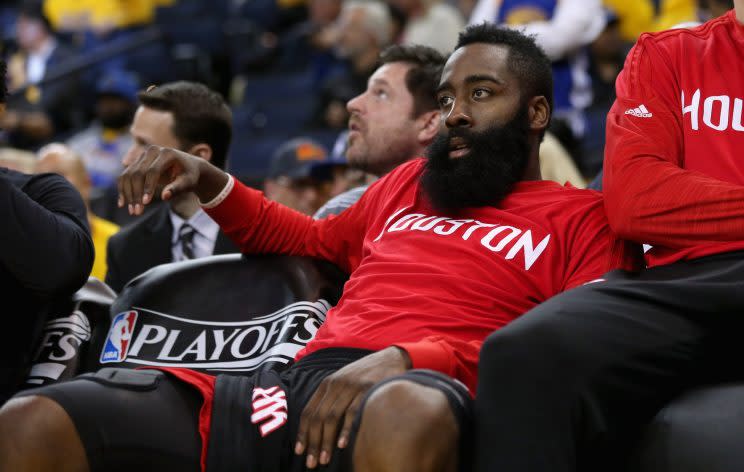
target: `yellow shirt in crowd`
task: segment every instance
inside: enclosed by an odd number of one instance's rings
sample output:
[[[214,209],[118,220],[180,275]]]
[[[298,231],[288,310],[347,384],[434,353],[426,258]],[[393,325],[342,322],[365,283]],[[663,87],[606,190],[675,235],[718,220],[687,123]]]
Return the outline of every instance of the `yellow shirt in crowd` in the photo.
[[[89,221],[95,253],[95,257],[93,267],[90,275],[104,281],[107,270],[106,258],[107,254],[106,251],[108,239],[119,230],[119,226],[111,222],[91,214],[89,217]]]
[[[155,9],[160,6],[173,4],[175,0],[45,0],[44,7],[44,12],[55,30],[78,30],[87,27],[98,29],[120,28],[151,23],[154,17]]]
[[[676,25],[697,19],[697,2],[693,0],[660,0],[660,8],[657,16],[653,0],[604,0],[604,5],[617,15],[619,22],[620,34],[623,39],[630,42],[635,42],[640,35],[645,32],[654,32],[668,29]]]

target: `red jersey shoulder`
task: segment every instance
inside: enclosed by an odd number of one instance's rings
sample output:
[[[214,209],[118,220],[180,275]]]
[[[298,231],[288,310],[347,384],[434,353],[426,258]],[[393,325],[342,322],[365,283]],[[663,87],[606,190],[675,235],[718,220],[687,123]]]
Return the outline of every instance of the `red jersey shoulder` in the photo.
[[[602,193],[593,190],[579,189],[572,186],[562,186],[554,182],[546,181],[534,181],[532,182],[523,182],[516,184],[513,193],[503,201],[505,209],[522,214],[530,214],[551,226],[556,224],[555,228],[566,228],[578,224],[589,225],[601,227],[608,224],[604,208]]]
[[[563,185],[550,181],[545,180],[541,181],[522,182],[515,185],[515,195],[540,201],[550,204],[584,205],[589,204],[601,204],[602,196],[600,192],[594,190],[577,188],[568,183]]]
[[[388,175],[392,179],[402,179],[409,178],[412,176],[418,176],[423,170],[426,160],[424,157],[418,157],[402,164],[401,164],[391,171]]]
[[[684,42],[689,42],[706,41],[715,33],[717,28],[723,27],[725,28],[735,25],[736,19],[734,9],[726,14],[714,19],[708,21],[698,26],[690,28],[675,28],[658,32],[653,32],[643,33],[638,39],[637,44],[639,45],[651,42],[664,49],[670,48],[674,49],[680,44]]]

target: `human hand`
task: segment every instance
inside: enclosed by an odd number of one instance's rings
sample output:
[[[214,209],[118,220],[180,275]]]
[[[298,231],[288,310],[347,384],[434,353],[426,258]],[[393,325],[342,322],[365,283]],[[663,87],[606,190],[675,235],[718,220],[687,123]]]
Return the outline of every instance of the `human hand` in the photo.
[[[143,154],[123,171],[118,180],[118,207],[128,205],[129,213],[133,215],[142,215],[145,206],[151,202],[153,195],[158,189],[162,188],[161,196],[162,200],[168,200],[177,195],[187,192],[194,192],[202,202],[210,201],[224,188],[230,176],[203,159],[175,149],[149,146]]]
[[[372,386],[385,379],[402,373],[411,368],[410,359],[405,351],[396,347],[390,347],[364,357],[346,366],[323,380],[303,411],[301,416],[295,454],[299,455],[306,453],[306,467],[312,469],[319,465],[327,465],[330,461],[335,442],[337,447],[343,449],[348,445],[353,421],[360,407],[362,399]]]

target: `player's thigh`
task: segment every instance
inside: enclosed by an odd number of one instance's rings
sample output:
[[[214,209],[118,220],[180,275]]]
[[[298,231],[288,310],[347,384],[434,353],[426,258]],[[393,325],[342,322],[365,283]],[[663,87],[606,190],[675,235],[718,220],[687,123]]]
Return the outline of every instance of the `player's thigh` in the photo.
[[[431,370],[411,370],[402,375],[394,377],[378,384],[366,395],[354,428],[352,457],[355,470],[469,470],[472,423],[472,400],[466,386],[448,376]]]
[[[84,446],[91,470],[119,471],[158,472],[165,470],[194,471],[200,470],[201,441],[198,428],[198,419],[202,400],[197,391],[161,372],[150,370],[103,369],[95,374],[88,374],[69,381],[26,391],[18,396],[39,395],[50,398],[60,405],[72,420]]]

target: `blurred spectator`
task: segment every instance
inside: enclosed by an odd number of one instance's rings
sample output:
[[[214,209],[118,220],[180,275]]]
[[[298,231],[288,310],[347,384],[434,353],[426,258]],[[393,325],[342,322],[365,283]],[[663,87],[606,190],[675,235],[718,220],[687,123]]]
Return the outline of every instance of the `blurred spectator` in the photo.
[[[269,173],[264,183],[264,192],[267,198],[306,214],[311,215],[321,207],[327,199],[332,175],[326,172],[319,172],[316,166],[328,160],[328,151],[320,144],[307,138],[295,138],[281,145],[273,155],[270,165]]]
[[[125,1],[117,0],[44,0],[44,10],[54,29],[62,31],[93,31],[99,34],[106,34],[114,29],[141,25],[151,23],[154,17],[155,8],[160,5],[171,5],[176,0],[129,0]]]
[[[116,179],[123,168],[121,162],[123,156],[132,145],[132,137],[129,130],[137,105],[138,82],[135,76],[123,71],[114,71],[101,78],[96,86],[95,120],[84,130],[71,137],[67,143],[72,150],[81,156],[90,177],[92,186],[100,191],[116,184]]]
[[[332,52],[335,45],[336,33],[335,23],[340,15],[343,0],[307,0],[308,18],[304,21],[295,25],[283,34],[266,33],[261,36],[260,45],[265,49],[261,56],[273,56],[276,60],[275,66],[281,70],[301,70],[309,66],[313,68],[317,79],[320,80],[334,70],[338,62]]]
[[[344,3],[337,27],[335,45],[337,55],[348,61],[349,67],[348,71],[330,78],[322,85],[321,114],[319,121],[323,127],[339,129],[345,127],[349,117],[346,107],[346,102],[366,89],[368,79],[376,67],[379,54],[390,42],[392,25],[389,10],[383,3],[376,1],[364,1],[352,0]]]
[[[587,127],[582,144],[583,145],[581,158],[583,174],[591,179],[601,169],[604,156],[606,118],[609,110],[615,99],[615,81],[623,66],[630,45],[622,40],[619,30],[619,21],[615,15],[606,9],[607,24],[604,29],[590,46],[590,71],[592,87],[592,104],[586,109]]]
[[[85,282],[92,266],[94,253],[86,218],[85,208],[77,191],[62,177],[50,174],[30,175],[0,167],[0,219],[3,223],[0,228],[0,295],[5,305],[6,320],[12,328],[3,330],[0,336],[0,405],[16,390],[25,378],[27,367],[37,342],[37,336],[45,320],[50,304],[57,298],[71,295]],[[6,98],[5,88],[0,85],[0,115]],[[5,64],[0,62],[0,84],[5,82]]]
[[[672,28],[676,25],[697,20],[697,5],[696,0],[604,0],[604,5],[618,17],[620,33],[623,40],[630,43],[634,43],[642,33],[659,31]]]
[[[8,101],[8,110],[1,122],[3,128],[8,134],[8,140],[13,146],[28,149],[36,147],[55,136],[68,131],[81,124],[83,119],[82,107],[79,106],[76,81],[74,77],[65,77],[49,83],[42,83],[59,66],[74,55],[73,51],[59,42],[53,35],[48,21],[42,13],[41,0],[26,0],[20,5],[16,29],[18,52],[9,59],[8,70],[9,87],[11,95]]]
[[[374,176],[385,175],[397,166],[409,160],[423,155],[427,146],[434,138],[439,130],[440,118],[439,107],[435,95],[445,58],[436,50],[423,46],[396,46],[388,47],[380,56],[381,65],[370,78],[366,91],[348,102],[347,107],[351,115],[348,125],[349,130],[345,152],[349,167],[362,170]],[[318,219],[340,213],[357,201],[366,190],[366,185],[342,193],[328,202],[313,216]]]
[[[34,173],[56,173],[66,178],[79,192],[86,207],[88,221],[95,252],[94,262],[90,275],[104,281],[107,270],[106,261],[106,249],[109,238],[118,231],[119,227],[113,223],[97,216],[91,211],[89,203],[91,190],[91,180],[85,168],[82,158],[68,147],[60,143],[52,143],[41,148],[37,154],[38,158],[34,169]]]
[[[587,184],[584,178],[574,162],[571,156],[556,137],[547,131],[540,146],[539,154],[540,170],[542,180],[550,180],[563,185],[567,182],[577,188],[585,188]]]
[[[461,13],[453,6],[440,0],[390,0],[393,5],[405,13],[407,19],[401,37],[401,44],[419,44],[434,48],[443,54],[449,54],[453,49],[457,41],[458,35],[465,26],[465,21]]]
[[[606,18],[600,0],[542,0],[538,2],[531,0],[504,0],[495,8],[492,0],[480,0],[470,19],[471,24],[483,21],[493,21],[512,27],[517,27],[528,35],[532,35],[553,62],[554,95],[555,99],[551,130],[576,161],[583,172],[588,170],[582,158],[582,141],[586,132],[586,121],[585,110],[592,102],[592,88],[589,73],[589,59],[586,49],[602,32],[606,23]]]
[[[176,148],[209,161],[221,169],[224,165],[232,133],[232,118],[230,110],[220,95],[197,83],[180,81],[151,88],[138,94],[140,105],[135,114],[131,129],[134,142],[122,161],[125,167],[141,156],[150,145]],[[196,196],[189,193],[175,198],[159,206],[124,228],[109,240],[108,250],[106,283],[118,293],[130,279],[153,267],[164,263],[237,251],[236,247],[226,238],[217,225],[200,207]]]
[[[12,148],[0,148],[0,167],[4,167],[9,169],[28,174],[33,173],[36,158],[34,153],[29,151]]]
[[[324,172],[330,176],[331,181],[328,194],[331,199],[359,186],[366,185],[373,176],[349,164],[345,156],[346,154],[349,131],[347,130],[340,133],[337,137],[330,152],[329,160],[316,166],[317,172]]]
[[[706,21],[721,16],[734,7],[733,0],[698,0],[699,16],[701,21]]]

